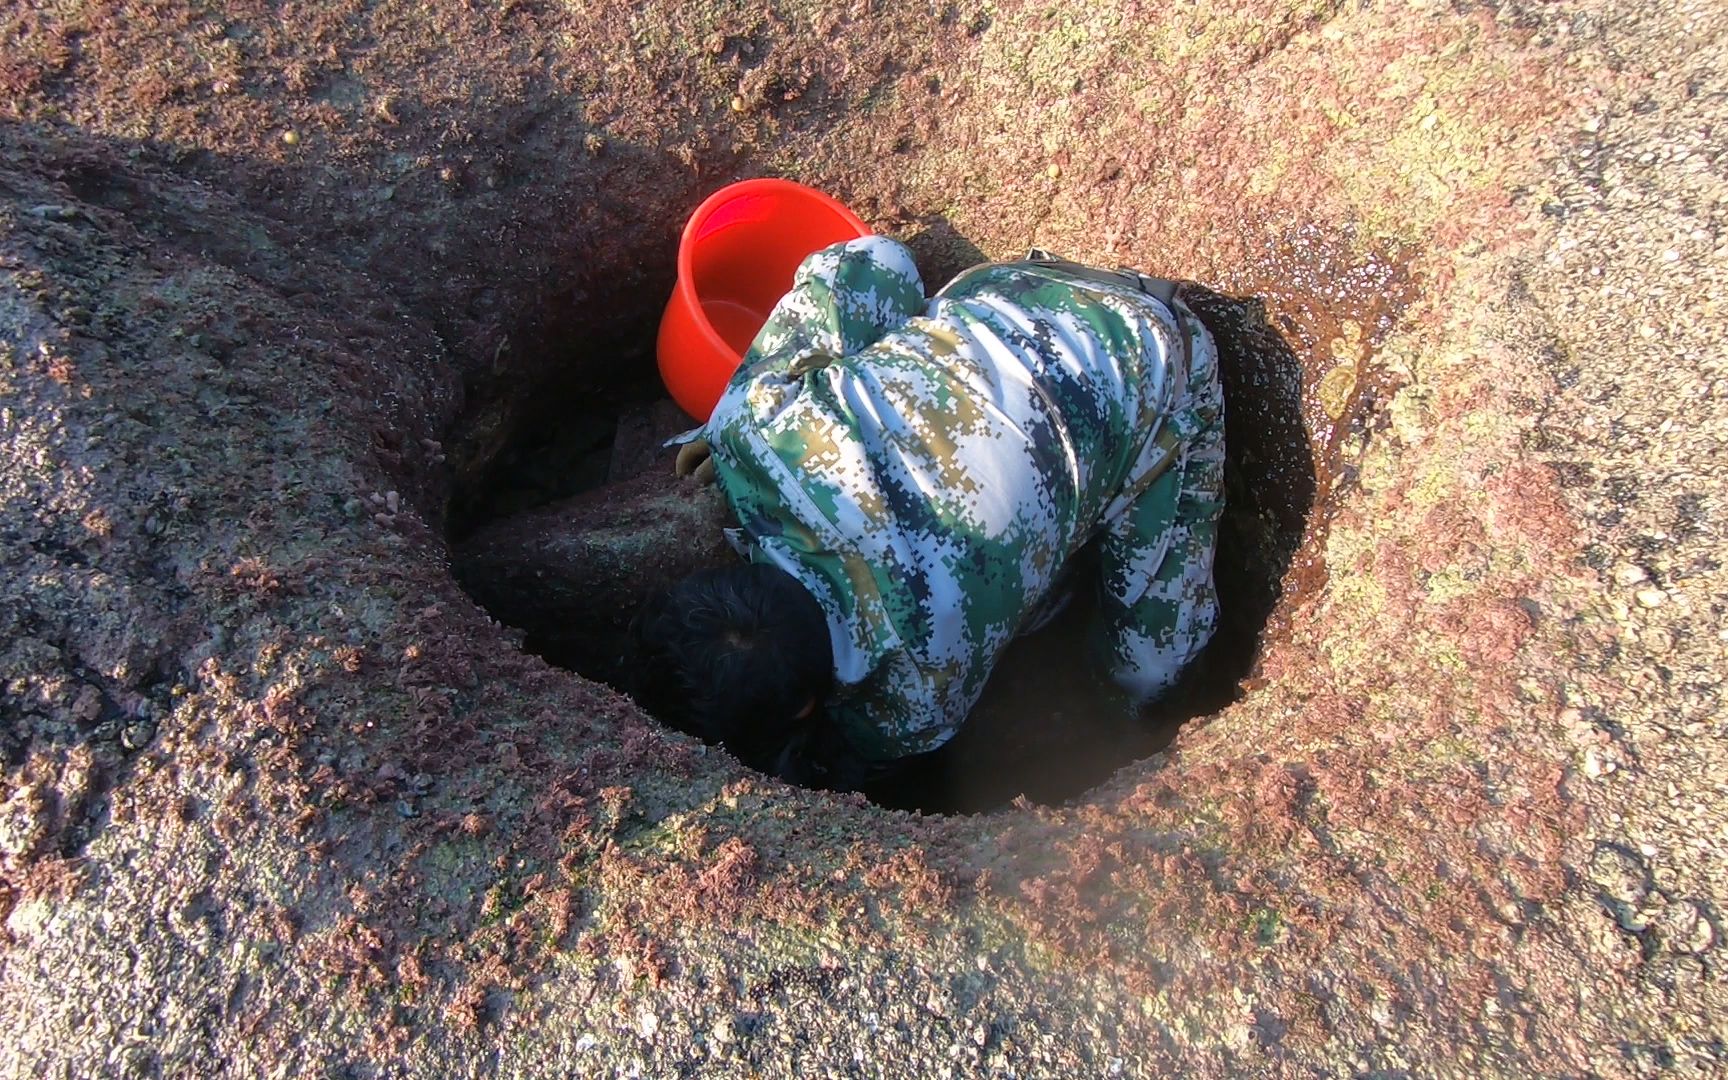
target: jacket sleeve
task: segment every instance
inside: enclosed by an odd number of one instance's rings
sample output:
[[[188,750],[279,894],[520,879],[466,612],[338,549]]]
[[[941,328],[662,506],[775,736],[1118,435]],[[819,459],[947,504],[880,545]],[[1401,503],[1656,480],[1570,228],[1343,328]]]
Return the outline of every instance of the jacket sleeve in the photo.
[[[795,377],[867,348],[926,307],[923,284],[908,248],[887,237],[869,236],[830,246],[807,257],[795,273],[792,289],[778,302],[732,378],[729,390],[774,373]]]
[[[1115,681],[1139,701],[1151,700],[1169,689],[1215,632],[1219,615],[1213,568],[1219,520],[1223,505],[1224,418],[1215,342],[1185,307],[1179,307],[1188,336],[1189,369],[1185,386],[1169,423],[1182,437],[1176,466],[1163,474],[1106,525],[1098,543],[1103,581],[1100,615]]]

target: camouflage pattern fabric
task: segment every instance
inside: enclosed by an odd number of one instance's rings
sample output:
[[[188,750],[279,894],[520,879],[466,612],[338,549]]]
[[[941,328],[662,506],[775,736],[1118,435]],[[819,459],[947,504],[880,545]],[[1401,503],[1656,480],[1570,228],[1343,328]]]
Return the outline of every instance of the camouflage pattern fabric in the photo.
[[[750,542],[751,558],[784,568],[808,588],[829,616],[837,686],[826,712],[858,757],[881,761],[934,749],[955,734],[1005,645],[1035,617],[1068,560],[1089,540],[1099,541],[1103,580],[1101,639],[1116,681],[1140,700],[1167,689],[1213,632],[1217,615],[1211,568],[1222,495],[1222,402],[1212,337],[1179,299],[1167,305],[1115,277],[1093,281],[1044,263],[989,264],[962,275],[929,301],[908,249],[873,235],[810,255],[754,342],[700,435],[712,445],[718,482]]]

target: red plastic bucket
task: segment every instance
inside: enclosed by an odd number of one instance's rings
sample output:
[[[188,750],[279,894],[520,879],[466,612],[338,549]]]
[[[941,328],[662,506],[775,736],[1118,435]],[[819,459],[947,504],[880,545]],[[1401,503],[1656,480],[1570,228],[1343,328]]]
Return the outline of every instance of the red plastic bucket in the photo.
[[[857,216],[833,198],[808,187],[780,179],[753,179],[729,185],[710,196],[696,209],[683,230],[677,261],[677,282],[661,324],[657,342],[658,364],[663,382],[678,405],[695,418],[706,421],[743,356],[775,304],[791,287],[795,270],[806,256],[833,243],[868,235],[872,232]]]

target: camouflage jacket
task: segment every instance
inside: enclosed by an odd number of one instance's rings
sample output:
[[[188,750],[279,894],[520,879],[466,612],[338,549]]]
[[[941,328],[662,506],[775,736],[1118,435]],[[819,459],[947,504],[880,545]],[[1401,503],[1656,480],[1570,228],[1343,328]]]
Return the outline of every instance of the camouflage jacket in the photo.
[[[1221,411],[1210,339],[1198,322],[1122,281],[1085,280],[1037,263],[991,264],[966,272],[928,301],[909,251],[891,239],[869,236],[810,255],[748,352],[700,435],[712,445],[717,481],[750,543],[750,556],[791,572],[817,599],[829,617],[837,688],[825,711],[858,758],[882,761],[932,749],[952,737],[977,699],[1000,650],[1031,620],[1071,555],[1102,532],[1118,538],[1104,571],[1106,599],[1115,599],[1114,652],[1118,679],[1143,697],[1164,688],[1212,630],[1211,552],[1222,460]],[[1217,443],[1193,469],[1166,471],[1185,444]],[[1211,365],[1201,376],[1211,395],[1184,393],[1195,346]],[[1204,559],[1173,558],[1172,535]],[[1148,662],[1147,641],[1169,655]]]

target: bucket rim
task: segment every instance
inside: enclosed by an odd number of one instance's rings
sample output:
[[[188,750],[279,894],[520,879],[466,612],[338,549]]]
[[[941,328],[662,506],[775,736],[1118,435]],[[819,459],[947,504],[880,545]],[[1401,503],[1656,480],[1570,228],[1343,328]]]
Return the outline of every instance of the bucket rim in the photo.
[[[681,233],[677,257],[675,291],[679,303],[686,309],[697,332],[708,347],[726,355],[734,352],[712,326],[702,308],[694,283],[692,249],[700,229],[719,208],[741,197],[778,192],[793,193],[816,202],[832,212],[855,231],[858,237],[872,235],[872,230],[855,213],[837,199],[812,187],[779,177],[758,177],[735,182],[721,187],[702,201],[692,213]],[[742,352],[736,358],[741,362]]]

